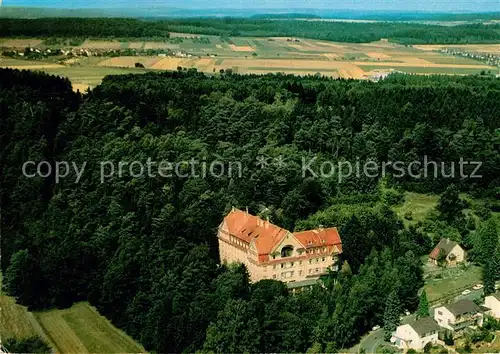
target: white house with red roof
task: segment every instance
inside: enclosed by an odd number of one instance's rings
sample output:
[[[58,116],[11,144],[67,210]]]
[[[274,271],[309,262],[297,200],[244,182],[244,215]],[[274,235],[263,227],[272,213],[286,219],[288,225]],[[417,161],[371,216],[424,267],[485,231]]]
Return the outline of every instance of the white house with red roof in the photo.
[[[338,270],[339,257],[342,252],[342,244],[337,228],[320,228],[312,230],[293,233],[247,212],[233,208],[220,225],[218,231],[219,250],[221,263],[228,263],[239,262],[246,265],[252,281],[258,281],[264,279],[277,279],[288,283],[311,284],[322,275],[327,274],[329,268],[333,270]]]

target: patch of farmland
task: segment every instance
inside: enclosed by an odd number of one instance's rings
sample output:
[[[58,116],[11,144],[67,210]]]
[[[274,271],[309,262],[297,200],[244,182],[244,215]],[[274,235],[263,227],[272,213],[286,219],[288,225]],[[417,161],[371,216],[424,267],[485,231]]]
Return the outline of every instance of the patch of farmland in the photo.
[[[47,73],[64,77],[66,77],[74,84],[88,85],[92,88],[100,84],[105,76],[110,75],[135,74],[142,74],[149,71],[145,69],[127,68],[99,67],[91,67],[75,66],[73,67],[67,67],[43,69]]]
[[[23,70],[40,70],[49,69],[64,68],[64,66],[62,65],[49,62],[37,61],[33,61],[13,59],[5,59],[1,58],[0,61],[0,68],[7,68]]]
[[[325,53],[321,55],[325,56],[325,57],[330,60],[334,60],[338,58],[339,58],[339,54],[333,53]]]
[[[141,63],[147,68],[152,66],[162,59],[159,57],[139,57],[132,56],[128,57],[117,57],[111,58],[104,60],[98,64],[98,66],[111,67],[123,67],[134,68],[136,63]]]
[[[92,49],[113,49],[117,50],[121,48],[121,42],[117,41],[106,41],[94,40],[90,40],[86,39],[79,47],[79,48]]]
[[[249,46],[247,39],[240,37],[232,37],[229,43],[234,45],[237,46]]]
[[[21,306],[15,303],[14,299],[11,297],[0,295],[0,338],[3,340],[13,337],[18,338],[25,338],[37,335],[37,333],[31,323],[29,318],[29,314],[26,307]]]
[[[151,67],[152,69],[171,70],[176,70],[178,66],[182,66],[181,63],[186,59],[179,58],[175,58],[167,57],[169,58],[165,58],[161,59],[153,65]]]
[[[114,327],[109,321],[98,313],[96,309],[91,306],[87,303],[79,303],[68,309],[60,310],[54,310],[36,313],[35,316],[38,321],[47,335],[56,347],[57,352],[64,353],[144,353],[145,351],[143,347],[134,341],[123,332]]]
[[[430,56],[426,56],[425,59],[433,63],[440,64],[450,64],[454,65],[459,64],[479,64],[482,62],[469,58],[459,57],[450,55],[446,55],[442,55]]]
[[[368,52],[366,53],[370,58],[377,59],[391,59],[391,56],[388,55],[380,52]]]
[[[11,48],[16,48],[23,49],[27,47],[34,47],[38,46],[43,43],[43,40],[30,38],[31,39],[5,39],[1,40],[0,45],[0,47]]]
[[[146,42],[144,46],[144,49],[178,49],[180,48],[179,44],[168,43],[164,42]]]
[[[229,46],[233,51],[240,52],[253,52],[255,49],[250,46],[246,45],[247,46],[237,46],[233,44],[230,44]]]
[[[145,44],[145,42],[130,42],[129,44],[129,48],[132,49],[143,49]]]

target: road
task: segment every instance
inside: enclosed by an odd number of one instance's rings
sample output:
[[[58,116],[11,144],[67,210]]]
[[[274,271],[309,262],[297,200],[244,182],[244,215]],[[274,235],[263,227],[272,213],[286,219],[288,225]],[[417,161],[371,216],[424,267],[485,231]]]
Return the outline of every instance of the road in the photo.
[[[378,346],[384,343],[384,331],[382,327],[381,329],[371,332],[366,336],[362,339],[358,347],[358,354],[362,347],[367,353],[375,353]],[[408,316],[404,316],[401,322],[403,324],[411,323],[414,319],[414,315],[410,315]],[[392,343],[386,343],[390,345]]]

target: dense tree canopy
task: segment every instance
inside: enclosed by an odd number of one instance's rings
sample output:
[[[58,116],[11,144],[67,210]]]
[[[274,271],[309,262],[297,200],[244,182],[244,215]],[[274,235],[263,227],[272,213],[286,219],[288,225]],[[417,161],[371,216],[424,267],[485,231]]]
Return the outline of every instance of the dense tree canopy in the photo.
[[[169,32],[178,32],[221,36],[298,37],[344,42],[352,42],[359,43],[377,41],[383,38],[403,44],[417,44],[428,43],[432,44],[473,43],[497,43],[500,39],[500,25],[491,24],[487,25],[480,24],[447,26],[397,22],[358,23],[321,21],[253,19],[233,18],[199,18],[156,20],[149,20],[110,18],[41,18],[37,19],[0,19],[0,37],[19,36],[50,37],[151,38],[164,39],[169,37]]]
[[[500,81],[475,77],[460,78],[393,76],[379,83],[277,75],[259,76],[222,75],[210,77],[197,73],[176,72],[107,77],[101,85],[85,96],[72,92],[69,81],[40,73],[0,70],[0,136],[1,146],[2,268],[6,290],[20,303],[35,308],[70,306],[74,301],[88,300],[114,323],[152,350],[159,352],[192,352],[203,349],[219,352],[274,352],[337,351],[351,346],[374,325],[387,323],[392,329],[396,312],[416,309],[419,303],[418,291],[423,284],[420,256],[430,250],[430,238],[415,228],[406,228],[387,204],[393,199],[381,190],[381,178],[392,189],[443,192],[452,181],[458,190],[484,196],[495,196],[500,185],[500,105]],[[324,278],[324,285],[293,296],[282,282],[268,280],[250,285],[245,267],[218,265],[216,229],[232,205],[268,216],[273,222],[293,230],[338,226],[344,243],[343,269]],[[324,162],[424,161],[424,157],[439,161],[484,161],[480,179],[398,176],[399,171],[388,168],[386,176],[344,175],[343,169],[326,176],[319,173]],[[118,162],[189,161],[194,158],[199,161],[240,162],[243,174],[184,178],[181,174],[145,176],[127,168],[118,173]],[[47,161],[40,173],[65,161],[71,164],[66,177],[22,177],[22,167],[26,161]],[[492,250],[484,243],[494,226],[487,224],[477,244],[487,255]],[[301,175],[303,160],[312,161],[306,176]],[[35,173],[37,168],[31,164],[26,172]],[[108,173],[114,163],[115,175]],[[179,172],[189,172],[184,164]]]

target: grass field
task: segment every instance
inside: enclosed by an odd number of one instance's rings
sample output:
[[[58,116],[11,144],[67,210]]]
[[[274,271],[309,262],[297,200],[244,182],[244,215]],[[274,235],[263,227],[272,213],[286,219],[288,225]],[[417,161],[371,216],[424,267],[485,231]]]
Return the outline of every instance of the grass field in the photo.
[[[420,221],[423,221],[430,211],[432,211],[437,205],[440,196],[422,194],[407,192],[405,195],[405,202],[400,206],[394,208],[399,217],[403,219],[405,223],[409,224],[414,224]],[[411,212],[412,216],[412,221],[404,219],[405,213]]]
[[[431,302],[442,297],[443,295],[452,293],[461,289],[465,287],[471,287],[476,284],[481,283],[482,276],[482,272],[480,267],[471,265],[465,271],[457,273],[456,275],[447,279],[433,279],[426,281],[424,288],[426,290],[428,299]]]
[[[102,316],[91,306],[87,303],[83,302],[75,305],[69,309],[48,311],[35,313],[35,317],[59,353],[145,353],[144,348],[129,337],[123,332],[114,327],[107,319]]]
[[[30,317],[26,307],[20,306],[15,303],[13,298],[2,295],[0,295],[0,338],[3,342],[8,338],[12,337],[19,338],[25,338],[37,335],[37,334],[30,320]]]

